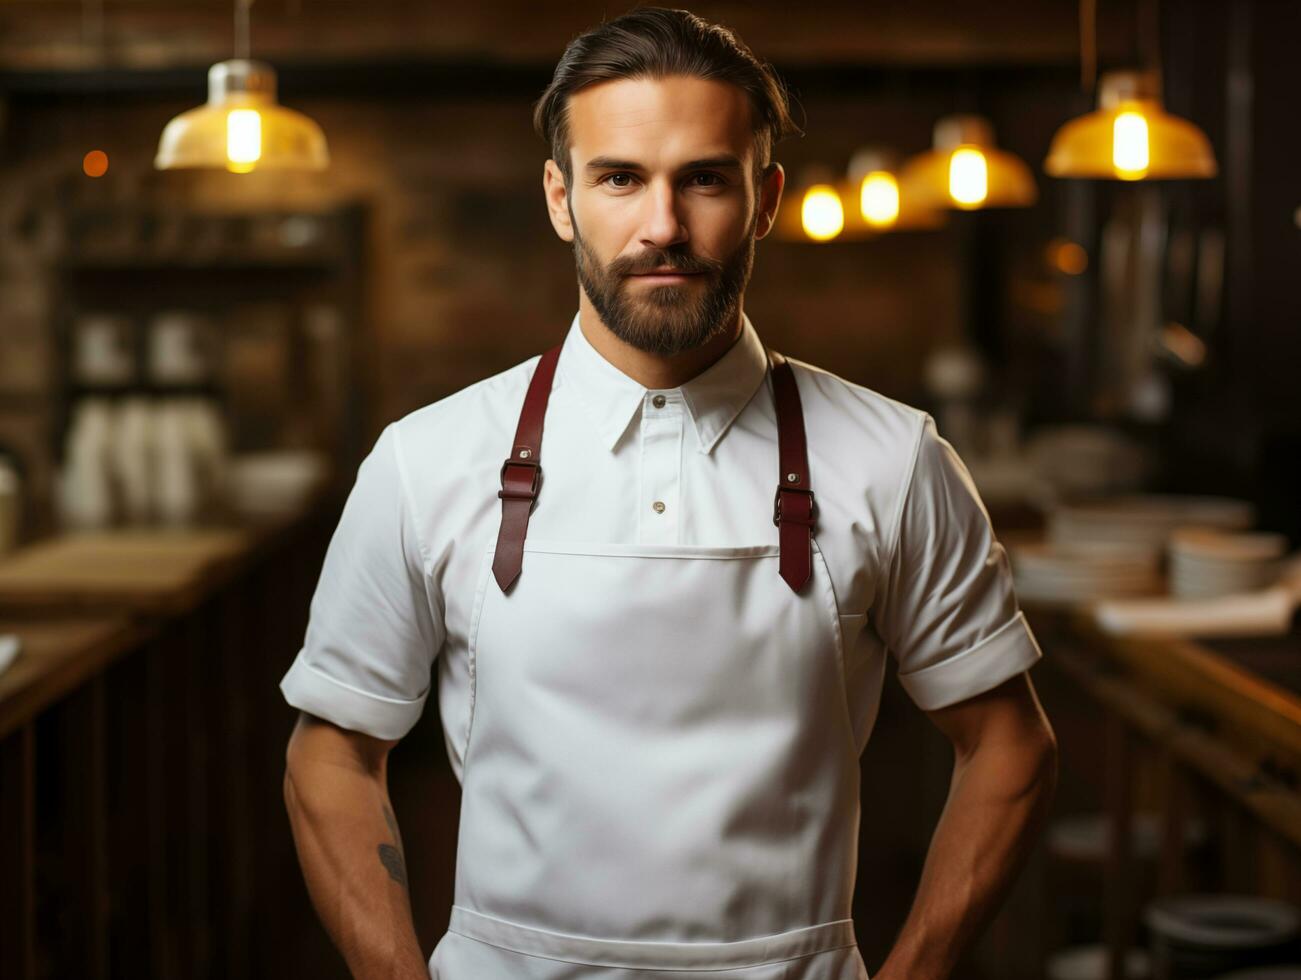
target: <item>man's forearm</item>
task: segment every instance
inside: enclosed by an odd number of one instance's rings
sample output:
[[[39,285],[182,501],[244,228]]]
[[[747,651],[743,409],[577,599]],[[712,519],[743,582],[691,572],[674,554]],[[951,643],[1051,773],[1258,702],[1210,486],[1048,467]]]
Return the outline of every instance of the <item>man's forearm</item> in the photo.
[[[285,796],[297,849],[311,899],[323,923],[355,977],[427,980],[429,974],[414,931],[407,887],[405,860],[398,827],[387,798],[383,777],[341,761],[313,759],[286,769]]]
[[[1014,744],[987,743],[955,765],[949,795],[931,841],[914,903],[889,956],[873,980],[948,980],[963,953],[992,916],[1024,862],[1044,821],[1056,784],[1056,750],[1051,741]]]

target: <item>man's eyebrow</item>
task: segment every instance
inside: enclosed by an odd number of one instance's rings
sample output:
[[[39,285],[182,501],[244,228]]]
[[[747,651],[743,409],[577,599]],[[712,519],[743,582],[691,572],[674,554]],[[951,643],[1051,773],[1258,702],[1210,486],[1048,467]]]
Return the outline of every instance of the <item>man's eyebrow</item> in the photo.
[[[727,154],[689,161],[678,168],[679,172],[706,168],[740,170],[743,166],[741,160],[734,155]],[[585,169],[589,171],[610,170],[644,171],[645,167],[634,161],[618,159],[606,156],[598,156],[587,163]]]

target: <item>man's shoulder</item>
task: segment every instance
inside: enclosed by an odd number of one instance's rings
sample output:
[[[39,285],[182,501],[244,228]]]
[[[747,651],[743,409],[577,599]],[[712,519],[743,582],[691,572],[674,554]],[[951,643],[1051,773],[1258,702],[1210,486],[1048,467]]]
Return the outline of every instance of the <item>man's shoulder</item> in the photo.
[[[404,442],[424,443],[449,441],[462,445],[492,438],[499,430],[506,429],[513,433],[528,384],[542,355],[537,354],[494,374],[483,378],[412,411],[397,419],[393,424]],[[503,454],[510,449],[507,444],[502,449]]]
[[[796,375],[811,440],[815,427],[845,433],[853,431],[892,456],[902,453],[907,457],[915,449],[929,414],[921,409],[849,380],[827,369],[793,358],[788,358]]]

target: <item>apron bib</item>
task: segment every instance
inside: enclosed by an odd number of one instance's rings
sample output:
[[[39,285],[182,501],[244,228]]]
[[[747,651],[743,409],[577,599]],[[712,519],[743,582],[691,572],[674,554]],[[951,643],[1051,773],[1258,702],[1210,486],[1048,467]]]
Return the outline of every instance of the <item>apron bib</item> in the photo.
[[[781,566],[783,545],[709,546],[519,540],[509,591],[499,586],[503,543],[487,550],[480,563],[469,633],[471,708],[464,762],[454,899],[449,926],[430,959],[431,975],[442,980],[686,980],[868,980],[855,940],[851,911],[857,856],[860,772],[844,684],[842,639],[830,575],[815,540],[799,565],[798,591]]]

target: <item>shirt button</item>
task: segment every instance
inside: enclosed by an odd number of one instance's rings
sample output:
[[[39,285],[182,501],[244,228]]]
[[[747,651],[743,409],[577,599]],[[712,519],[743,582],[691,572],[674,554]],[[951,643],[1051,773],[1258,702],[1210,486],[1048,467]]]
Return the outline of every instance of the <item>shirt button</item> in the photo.
[[[665,509],[665,504],[661,501],[655,501],[652,505],[653,509],[658,513],[663,513]]]
[[[663,408],[666,403],[666,398],[662,395],[655,395],[652,399],[652,403],[655,408]]]

